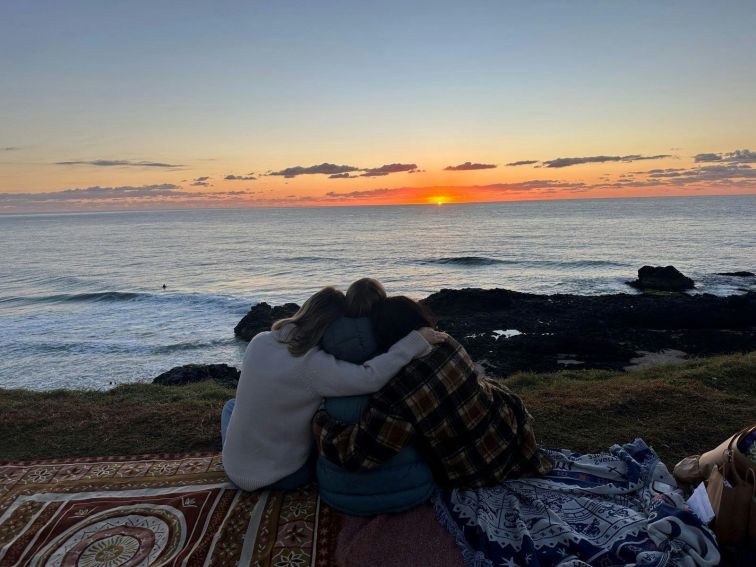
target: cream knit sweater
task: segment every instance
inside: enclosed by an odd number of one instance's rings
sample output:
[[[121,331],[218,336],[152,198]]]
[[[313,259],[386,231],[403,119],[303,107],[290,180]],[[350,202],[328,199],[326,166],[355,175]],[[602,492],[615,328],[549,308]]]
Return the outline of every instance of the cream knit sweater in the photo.
[[[306,462],[313,447],[311,420],[324,397],[360,395],[376,392],[410,360],[430,353],[431,345],[415,330],[393,345],[387,353],[375,357],[361,366],[341,361],[316,347],[299,357],[294,357],[288,352],[286,343],[281,341],[288,331],[284,330],[264,332],[255,336],[246,349],[236,395],[236,403],[227,431],[223,454],[223,465],[229,479],[242,489],[251,491],[273,483],[296,471]]]

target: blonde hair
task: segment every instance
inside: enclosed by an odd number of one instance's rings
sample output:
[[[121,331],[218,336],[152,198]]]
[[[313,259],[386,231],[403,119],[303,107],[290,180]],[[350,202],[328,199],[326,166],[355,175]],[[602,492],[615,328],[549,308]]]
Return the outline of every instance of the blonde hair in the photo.
[[[272,330],[279,330],[290,323],[294,327],[286,336],[282,337],[282,341],[288,343],[288,350],[294,356],[301,356],[319,343],[328,325],[345,314],[345,298],[344,293],[332,287],[325,287],[307,299],[297,312],[293,316],[279,320],[273,323]]]
[[[353,317],[358,317],[369,316],[376,307],[380,303],[388,297],[383,286],[378,280],[371,278],[362,278],[351,284],[346,293],[346,311],[348,316]]]

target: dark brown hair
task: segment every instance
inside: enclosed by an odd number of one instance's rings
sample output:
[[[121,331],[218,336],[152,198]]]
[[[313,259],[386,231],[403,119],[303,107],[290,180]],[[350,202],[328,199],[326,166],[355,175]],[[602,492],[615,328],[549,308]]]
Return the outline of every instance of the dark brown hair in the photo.
[[[294,356],[301,356],[319,343],[327,327],[334,321],[345,314],[345,296],[342,292],[332,287],[326,287],[316,293],[306,300],[297,312],[291,317],[279,320],[273,323],[272,330],[279,330],[289,324],[295,325],[292,330],[283,340],[288,344],[288,351]]]
[[[375,311],[373,318],[379,346],[383,351],[387,350],[396,342],[412,331],[425,327],[435,327],[436,320],[431,311],[423,305],[405,296],[393,296],[382,301]]]
[[[352,317],[361,317],[368,316],[372,313],[379,303],[386,299],[387,295],[383,286],[378,280],[371,278],[363,278],[356,281],[349,286],[346,295],[346,306],[347,316]]]

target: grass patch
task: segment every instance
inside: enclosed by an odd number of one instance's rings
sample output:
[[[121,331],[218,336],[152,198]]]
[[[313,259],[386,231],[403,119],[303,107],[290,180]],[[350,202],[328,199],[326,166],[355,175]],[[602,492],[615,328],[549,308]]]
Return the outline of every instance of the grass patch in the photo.
[[[146,453],[220,450],[219,417],[224,401],[234,396],[234,392],[210,381],[179,387],[161,386],[149,384],[124,385],[107,392],[57,390],[48,392],[33,392],[22,390],[0,390],[0,460],[23,460],[87,456],[124,455]]]
[[[652,367],[626,373],[591,370],[572,370],[546,374],[518,373],[503,381],[522,396],[536,420],[536,430],[541,444],[552,447],[564,447],[583,452],[601,452],[614,443],[623,443],[641,437],[651,444],[667,464],[671,465],[684,456],[708,450],[739,429],[753,421],[756,402],[756,352],[691,360],[683,364]],[[21,460],[166,452],[215,451],[220,449],[219,418],[223,403],[235,393],[209,381],[180,387],[171,387],[148,384],[122,385],[108,392],[0,390],[0,460]]]

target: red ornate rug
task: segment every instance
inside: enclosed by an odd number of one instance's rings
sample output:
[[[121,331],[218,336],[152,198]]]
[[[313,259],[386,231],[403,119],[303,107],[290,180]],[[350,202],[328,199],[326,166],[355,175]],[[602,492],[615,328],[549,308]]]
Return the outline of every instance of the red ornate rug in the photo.
[[[316,491],[310,488],[284,492],[241,492],[228,483],[218,454],[190,454],[0,463],[0,566],[145,567],[154,565],[217,566],[241,565],[303,567],[332,565],[341,517],[319,501]]]

